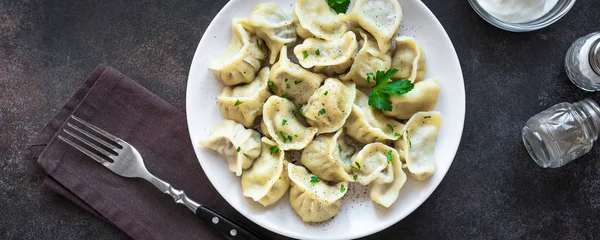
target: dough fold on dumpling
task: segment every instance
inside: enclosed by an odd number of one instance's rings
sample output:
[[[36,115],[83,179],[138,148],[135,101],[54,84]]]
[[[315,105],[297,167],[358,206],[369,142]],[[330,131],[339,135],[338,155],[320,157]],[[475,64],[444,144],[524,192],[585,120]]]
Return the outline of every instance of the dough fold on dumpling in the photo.
[[[393,78],[406,79],[412,82],[417,82],[423,79],[427,69],[426,62],[426,56],[420,44],[419,45],[413,37],[400,36],[395,39],[396,43],[396,48],[392,56],[392,61],[391,68],[399,69],[397,73],[393,75]]]
[[[343,137],[343,129],[339,129],[335,134],[325,134],[317,136],[302,152],[300,162],[316,176],[323,180],[334,182],[353,181],[352,176],[348,175],[351,170],[352,159],[351,158],[355,150],[352,146],[347,145]]]
[[[391,162],[393,159],[393,152],[397,152],[396,150],[382,143],[375,142],[365,145],[352,159],[352,173],[357,176],[356,181],[363,185],[367,185],[373,182],[383,184],[392,182],[394,178],[393,168]]]
[[[441,113],[434,111],[429,112],[418,112],[411,117],[406,124],[403,137],[394,143],[395,148],[404,152],[406,164],[410,174],[417,180],[423,180],[428,178],[435,172],[435,140],[441,126]]]
[[[358,42],[360,46],[348,73],[341,75],[339,79],[346,81],[352,81],[356,83],[357,87],[367,87],[375,85],[375,81],[367,79],[367,73],[375,73],[379,70],[383,71],[389,69],[391,65],[391,57],[385,52],[380,51],[373,36],[360,29],[357,30],[362,39]]]
[[[334,185],[330,185],[322,180],[315,182],[311,182],[311,174],[303,167],[289,163],[288,166],[288,173],[291,181],[290,198],[290,204],[292,208],[301,218],[305,222],[323,222],[333,217],[339,212],[342,203],[341,199],[346,194],[348,186],[348,182],[341,182]]]
[[[241,22],[255,33],[256,33],[257,37],[264,40],[270,51],[269,63],[273,64],[278,56],[280,49],[284,46],[293,44],[297,38],[295,26],[294,22],[291,16],[285,13],[276,2],[267,2],[263,3],[256,5],[249,18]]]
[[[391,96],[390,100],[392,103],[392,111],[383,111],[384,115],[398,119],[404,120],[408,119],[417,112],[422,111],[430,111],[434,109],[438,101],[440,89],[437,78],[431,78],[416,83],[411,91],[405,94],[397,96]]]
[[[374,142],[386,142],[390,140],[395,140],[399,138],[404,125],[396,120],[386,117],[378,110],[368,105],[368,96],[359,90],[356,90],[356,96],[352,110],[344,126],[348,135],[360,142],[366,144]]]
[[[242,124],[248,128],[252,127],[256,117],[262,115],[262,111],[263,105],[266,100],[271,94],[267,85],[269,74],[269,68],[265,66],[259,73],[255,80],[248,84],[232,88],[227,85],[217,99],[219,107],[222,114],[225,118],[230,119]]]
[[[260,45],[263,44],[262,40],[250,35],[242,25],[239,19],[233,19],[232,28],[232,33],[233,37],[227,49],[218,57],[211,62],[209,68],[217,78],[221,80],[225,85],[230,86],[242,83],[247,83],[253,81],[261,65],[261,61],[266,59],[266,48],[259,48]]]
[[[301,37],[305,39],[312,37],[315,37],[327,40],[333,40],[341,37],[345,33],[347,32],[348,26],[339,15],[333,13],[325,0],[297,0],[294,8],[293,15],[294,20],[297,22],[297,34]]]
[[[276,95],[289,99],[297,105],[305,105],[314,92],[318,89],[326,78],[325,76],[321,74],[313,73],[290,61],[287,54],[287,48],[285,47],[280,50],[280,57],[278,62],[272,66],[270,76],[269,78],[272,86],[271,89]]]
[[[350,12],[342,18],[347,21],[355,22],[369,33],[374,36],[378,44],[379,48],[383,53],[388,52],[392,45],[391,41],[395,34],[401,26],[403,14],[401,6],[397,0],[355,0]]]
[[[354,56],[356,53],[358,48],[358,44],[355,33],[348,31],[338,39],[330,40],[324,40],[316,38],[311,38],[305,39],[303,43],[295,46],[294,53],[300,64],[303,67],[308,69],[314,67],[315,72],[322,72],[329,76],[343,73],[352,65]]]
[[[343,127],[343,126],[351,112],[356,93],[356,88],[354,83],[350,82],[341,83],[338,79],[329,78],[326,79],[324,84],[313,93],[308,102],[302,109],[303,114],[310,125],[318,128],[318,134],[334,132]]]
[[[263,106],[263,118],[264,124],[269,136],[278,144],[280,149],[287,150],[300,150],[307,146],[313,139],[318,130],[316,127],[307,127],[302,124],[298,118],[301,117],[297,112],[298,108],[289,100],[276,96],[270,96]]]
[[[208,138],[199,142],[203,146],[218,152],[220,154],[227,160],[230,171],[234,172],[238,176],[242,175],[242,170],[247,169],[251,166],[253,162],[260,154],[261,150],[260,137],[260,133],[253,130],[244,128],[244,126],[231,120],[224,120],[212,126]]]
[[[371,199],[375,202],[387,208],[389,208],[397,199],[399,195],[400,190],[403,186],[408,178],[402,169],[401,155],[393,148],[388,156],[392,158],[391,163],[393,170],[393,181],[390,183],[379,183],[375,182],[370,185],[369,194]]]
[[[272,153],[270,149],[277,144],[266,137],[263,137],[261,154],[258,159],[255,160],[251,168],[244,172],[241,179],[242,187],[244,196],[249,197],[266,207],[278,201],[285,193],[289,187],[290,181],[287,170],[287,162],[285,159],[285,154],[282,149]]]

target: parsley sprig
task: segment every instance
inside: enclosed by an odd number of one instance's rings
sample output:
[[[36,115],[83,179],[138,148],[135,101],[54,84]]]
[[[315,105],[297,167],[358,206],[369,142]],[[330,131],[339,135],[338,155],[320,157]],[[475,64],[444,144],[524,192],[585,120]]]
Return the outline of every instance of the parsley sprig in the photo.
[[[328,5],[337,13],[346,13],[346,12],[348,9],[350,2],[350,0],[328,0]]]
[[[394,79],[392,81],[391,77],[398,72],[398,69],[390,69],[386,71],[377,71],[376,74],[371,73],[367,73],[367,78],[369,82],[372,77],[375,81],[375,86],[372,87],[369,97],[368,104],[372,107],[386,111],[391,111],[392,107],[390,98],[392,95],[397,96],[407,93],[414,88],[414,84],[410,80]]]

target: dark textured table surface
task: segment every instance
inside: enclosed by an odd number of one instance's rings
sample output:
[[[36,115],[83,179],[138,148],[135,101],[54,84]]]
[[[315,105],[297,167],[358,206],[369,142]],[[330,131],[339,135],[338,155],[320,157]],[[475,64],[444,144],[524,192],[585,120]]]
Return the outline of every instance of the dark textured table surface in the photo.
[[[569,82],[563,68],[564,55],[571,43],[579,37],[600,29],[600,0],[580,0],[564,18],[548,28],[530,33],[509,33],[491,26],[478,17],[465,0],[423,0],[438,18],[452,39],[461,62],[467,97],[467,107],[463,137],[455,160],[441,185],[423,205],[405,219],[371,238],[386,237],[413,239],[509,239],[529,237],[540,239],[587,239],[600,236],[600,147],[595,147],[584,157],[560,169],[541,169],[529,158],[520,138],[520,130],[529,117],[559,102],[573,102],[588,97],[599,100],[598,94],[586,93]],[[143,85],[180,109],[185,110],[185,89],[189,67],[195,49],[205,29],[226,1],[196,0],[146,1],[40,0],[0,0],[0,239],[126,239],[127,235],[41,186],[44,175],[24,145],[60,107],[98,63],[108,64],[137,80]]]

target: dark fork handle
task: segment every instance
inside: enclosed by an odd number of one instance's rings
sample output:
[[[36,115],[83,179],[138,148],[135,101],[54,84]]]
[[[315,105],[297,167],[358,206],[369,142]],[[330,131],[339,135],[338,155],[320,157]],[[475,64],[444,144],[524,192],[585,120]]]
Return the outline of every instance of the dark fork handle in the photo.
[[[260,238],[248,230],[235,223],[219,213],[209,208],[204,206],[199,206],[196,211],[196,215],[206,222],[212,228],[217,232],[221,234],[225,239],[234,240],[260,240]]]

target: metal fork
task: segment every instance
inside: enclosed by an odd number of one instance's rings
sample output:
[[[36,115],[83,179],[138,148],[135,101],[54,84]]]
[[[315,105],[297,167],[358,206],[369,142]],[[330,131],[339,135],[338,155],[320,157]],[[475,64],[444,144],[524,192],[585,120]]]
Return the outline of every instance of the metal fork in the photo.
[[[177,203],[185,205],[204,221],[213,229],[219,233],[226,239],[247,239],[258,240],[259,238],[251,232],[223,216],[219,213],[192,200],[182,191],[174,188],[168,183],[152,175],[145,167],[142,156],[132,145],[121,139],[75,116],[71,116],[72,119],[90,129],[97,134],[106,137],[117,144],[112,144],[77,126],[68,122],[66,127],[62,129],[66,134],[100,153],[100,155],[89,150],[77,143],[59,134],[58,138],[73,147],[95,160],[116,174],[128,178],[141,178],[150,182],[161,191],[170,195]],[[111,150],[115,153],[104,150],[101,146]],[[83,135],[96,142],[91,141],[79,135]],[[105,157],[113,161],[112,162],[105,159]],[[67,129],[68,126],[72,130]]]

